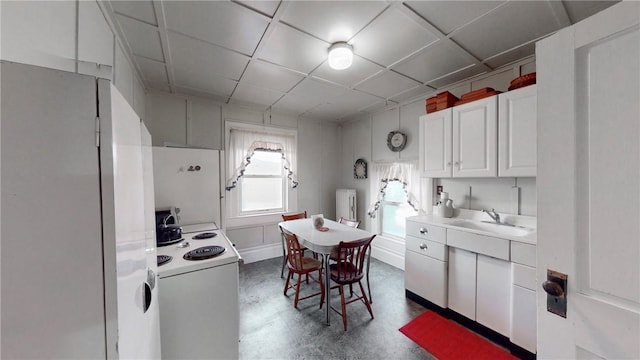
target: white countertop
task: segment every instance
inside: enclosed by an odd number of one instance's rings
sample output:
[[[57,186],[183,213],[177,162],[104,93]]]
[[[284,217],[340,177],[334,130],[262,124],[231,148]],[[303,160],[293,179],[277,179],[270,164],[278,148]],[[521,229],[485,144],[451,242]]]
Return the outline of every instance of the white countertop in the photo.
[[[500,214],[501,221],[510,224],[525,228],[532,229],[531,233],[521,236],[503,234],[464,227],[459,226],[455,226],[455,222],[461,220],[478,221],[478,222],[490,220],[486,213],[479,211],[460,209],[455,209],[454,217],[450,218],[445,218],[432,215],[427,215],[408,217],[407,221],[423,223],[444,227],[449,229],[462,231],[520,242],[535,245],[537,242],[537,235],[536,226],[537,222],[536,217],[506,214]]]

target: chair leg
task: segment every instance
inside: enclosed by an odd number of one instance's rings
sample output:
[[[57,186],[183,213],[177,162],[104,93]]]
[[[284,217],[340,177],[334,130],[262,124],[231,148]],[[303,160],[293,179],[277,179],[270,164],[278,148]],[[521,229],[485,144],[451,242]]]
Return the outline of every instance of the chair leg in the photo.
[[[286,255],[282,257],[284,258],[283,259],[281,273],[281,278],[285,277],[284,276],[284,270],[286,266],[287,259]]]
[[[367,285],[369,296],[369,301],[371,304],[373,303],[371,293],[370,286],[369,275],[369,271],[367,271],[366,275]]]
[[[325,298],[325,288],[322,273],[322,268],[321,268],[317,271],[319,271],[319,281],[321,289],[321,294],[320,309],[322,308]]]
[[[294,303],[294,307],[297,308],[299,298],[299,294],[301,282],[302,275],[300,274],[298,274],[298,278],[296,286],[296,290]]]
[[[292,274],[290,269],[287,276],[287,278],[283,292],[285,296],[287,295],[287,291],[289,286],[289,281]]]
[[[373,320],[374,317],[370,303],[368,299],[367,298],[366,293],[362,284],[360,280],[358,283],[359,283],[362,295],[366,306]]]
[[[346,304],[344,294],[343,284],[339,286],[339,291],[341,299],[341,313],[343,320],[344,331],[347,331],[347,325],[346,308]]]

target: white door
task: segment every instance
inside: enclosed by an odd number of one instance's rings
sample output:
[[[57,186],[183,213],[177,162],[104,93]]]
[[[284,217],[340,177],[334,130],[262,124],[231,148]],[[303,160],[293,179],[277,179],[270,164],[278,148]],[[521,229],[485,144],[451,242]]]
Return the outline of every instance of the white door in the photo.
[[[452,113],[453,133],[453,177],[484,177],[497,176],[497,95],[465,104],[453,107]]]
[[[630,1],[615,5],[537,44],[538,101],[538,245],[537,275],[539,284],[546,279],[548,268],[568,275],[566,319],[546,311],[547,295],[540,286],[537,292],[538,356],[542,358],[640,358],[640,221],[640,60],[640,2]]]
[[[105,232],[105,244],[115,244],[116,271],[117,303],[117,341],[118,357],[125,359],[148,359],[159,356],[159,343],[157,338],[159,322],[158,308],[154,303],[158,301],[148,281],[149,258],[147,251],[143,158],[140,119],[119,92],[107,80],[99,80],[98,84],[101,124],[101,169],[103,181],[103,201]],[[105,279],[107,286],[112,286],[113,279]],[[114,294],[111,287],[108,293]]]
[[[423,176],[430,177],[451,177],[451,159],[452,155],[451,140],[451,109],[446,109],[420,117],[420,149],[421,169]]]

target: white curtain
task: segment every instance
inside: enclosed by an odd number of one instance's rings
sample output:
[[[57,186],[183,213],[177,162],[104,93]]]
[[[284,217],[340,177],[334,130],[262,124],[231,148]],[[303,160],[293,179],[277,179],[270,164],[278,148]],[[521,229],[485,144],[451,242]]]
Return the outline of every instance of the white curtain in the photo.
[[[420,212],[420,206],[418,198],[419,190],[419,184],[417,171],[417,167],[411,163],[379,163],[374,165],[371,174],[371,187],[373,201],[368,210],[368,214],[371,218],[375,218],[377,213],[384,198],[387,184],[392,181],[400,181],[407,196],[407,202],[415,211]]]
[[[231,129],[230,133],[227,168],[227,173],[232,175],[227,179],[226,190],[229,191],[235,187],[238,181],[244,174],[246,166],[251,162],[251,158],[256,150],[280,152],[282,155],[283,163],[291,188],[296,188],[298,184],[296,173],[296,140],[294,135],[271,133],[267,131],[259,131],[236,129]]]

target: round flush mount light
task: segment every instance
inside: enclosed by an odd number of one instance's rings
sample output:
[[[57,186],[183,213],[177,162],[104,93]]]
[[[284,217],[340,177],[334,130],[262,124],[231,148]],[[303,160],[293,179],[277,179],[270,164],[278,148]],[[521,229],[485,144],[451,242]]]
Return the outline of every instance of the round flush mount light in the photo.
[[[337,70],[341,70],[349,68],[351,66],[353,59],[353,55],[352,46],[345,42],[337,42],[332,45],[329,49],[328,61],[331,68]]]

